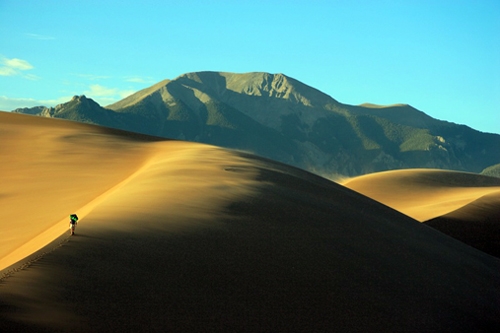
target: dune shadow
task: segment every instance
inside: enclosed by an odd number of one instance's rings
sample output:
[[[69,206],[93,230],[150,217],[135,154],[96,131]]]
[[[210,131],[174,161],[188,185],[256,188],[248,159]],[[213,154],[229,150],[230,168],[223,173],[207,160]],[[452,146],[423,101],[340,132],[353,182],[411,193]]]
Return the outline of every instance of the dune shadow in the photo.
[[[100,237],[91,236],[87,234],[81,233],[75,233],[74,235],[70,236],[68,236],[68,239],[70,239],[74,237],[79,238],[83,238],[96,239]]]

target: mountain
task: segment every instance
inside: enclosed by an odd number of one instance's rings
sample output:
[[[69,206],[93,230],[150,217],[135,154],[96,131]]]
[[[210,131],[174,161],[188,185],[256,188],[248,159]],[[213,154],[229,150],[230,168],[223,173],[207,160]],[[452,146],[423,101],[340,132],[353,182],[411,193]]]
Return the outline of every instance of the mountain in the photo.
[[[57,105],[55,108],[48,108],[39,106],[31,108],[25,108],[17,109],[11,112],[43,116],[43,117],[58,118],[66,119],[86,123],[88,123],[111,127],[120,127],[116,122],[115,114],[109,110],[102,107],[93,100],[83,96],[74,96],[69,102]]]
[[[250,152],[329,177],[340,175],[352,176],[393,169],[412,168],[435,168],[474,172],[478,173],[490,166],[500,163],[500,135],[480,132],[465,126],[435,119],[408,105],[377,106],[370,104],[355,106],[340,103],[322,92],[283,74],[253,73],[240,74],[220,72],[196,72],[182,75],[173,80],[165,80],[104,108],[83,96],[75,97],[70,102],[39,112],[28,109],[14,110],[18,112],[80,121],[157,136],[206,143]]]

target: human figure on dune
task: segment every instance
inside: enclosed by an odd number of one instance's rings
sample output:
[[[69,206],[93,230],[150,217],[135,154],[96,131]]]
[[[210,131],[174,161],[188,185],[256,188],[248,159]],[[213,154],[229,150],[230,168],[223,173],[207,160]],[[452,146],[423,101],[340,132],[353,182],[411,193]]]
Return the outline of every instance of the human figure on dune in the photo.
[[[75,229],[77,224],[78,218],[79,217],[75,214],[71,214],[70,217],[70,225],[69,223],[70,231],[70,235],[74,235],[75,233]]]

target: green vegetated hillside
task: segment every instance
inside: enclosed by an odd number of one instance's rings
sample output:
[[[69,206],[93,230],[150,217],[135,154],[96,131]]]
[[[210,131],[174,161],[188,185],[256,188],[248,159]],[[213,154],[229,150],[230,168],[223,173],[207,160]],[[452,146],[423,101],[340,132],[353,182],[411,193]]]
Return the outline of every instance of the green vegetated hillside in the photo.
[[[218,72],[196,72],[182,75],[173,80],[165,80],[104,108],[84,96],[75,97],[69,102],[53,108],[20,109],[19,112],[92,123],[151,135],[206,143],[250,152],[311,171],[327,177],[338,175],[352,176],[391,169],[423,167],[479,172],[490,166],[500,163],[500,135],[479,132],[466,126],[437,120],[408,105],[379,106],[367,104],[356,106],[343,104],[318,90],[282,74],[256,73],[241,74]]]
[[[485,169],[481,172],[481,174],[494,177],[499,177],[500,179],[500,164],[496,164]]]

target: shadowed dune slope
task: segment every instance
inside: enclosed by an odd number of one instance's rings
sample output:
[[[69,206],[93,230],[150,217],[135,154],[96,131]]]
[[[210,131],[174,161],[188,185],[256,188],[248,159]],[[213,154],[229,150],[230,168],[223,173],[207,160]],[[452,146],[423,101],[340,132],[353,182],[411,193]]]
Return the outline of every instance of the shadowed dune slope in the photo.
[[[460,240],[465,243],[492,255],[500,258],[500,190],[482,197],[454,211],[439,217],[426,221],[426,224],[444,233]]]
[[[45,246],[25,224],[43,212],[38,223],[43,224],[42,233],[51,230],[46,238],[56,239],[67,227],[61,221],[72,212],[82,216],[75,237],[61,236],[53,250],[26,262],[19,271],[19,262],[5,269],[0,285],[0,323],[6,330],[96,332],[124,331],[213,332],[409,331],[470,332],[487,331],[500,325],[498,314],[500,303],[500,261],[349,189],[306,172],[245,154],[211,146],[175,141],[154,142],[101,128],[48,119],[0,114],[1,152],[18,166],[2,169],[2,184],[8,185],[2,196],[2,246],[6,255],[27,243]],[[5,251],[4,229],[15,244]],[[15,150],[4,139],[18,137]],[[36,183],[37,197],[24,179]],[[5,222],[4,216],[27,216]],[[27,151],[38,154],[30,159],[23,157]],[[39,134],[24,138],[35,131]]]
[[[492,255],[500,257],[500,178],[452,171],[425,169],[414,169],[383,172],[358,177],[344,181],[343,185],[382,203],[431,226],[465,243]]]

